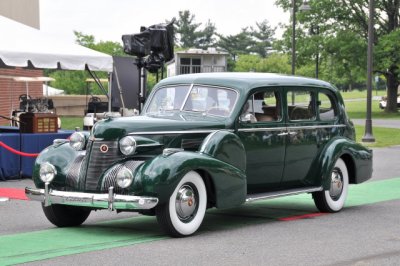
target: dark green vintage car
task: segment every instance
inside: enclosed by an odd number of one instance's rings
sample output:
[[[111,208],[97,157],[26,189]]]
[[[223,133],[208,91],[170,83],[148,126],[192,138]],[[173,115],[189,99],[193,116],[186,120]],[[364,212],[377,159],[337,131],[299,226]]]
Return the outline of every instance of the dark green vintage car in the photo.
[[[343,208],[348,192],[348,185],[367,181],[372,175],[372,152],[355,142],[355,131],[345,111],[343,100],[337,89],[328,83],[319,80],[271,74],[241,73],[214,73],[183,75],[162,80],[153,90],[139,117],[110,118],[96,124],[91,133],[75,132],[68,141],[57,141],[51,146],[42,151],[36,162],[33,176],[36,188],[26,188],[26,195],[31,199],[41,201],[44,212],[49,221],[60,227],[80,225],[85,221],[92,210],[105,209],[120,211],[134,211],[148,215],[156,215],[159,223],[168,234],[177,237],[190,235],[196,232],[202,222],[207,208],[230,208],[255,200],[311,192],[317,208],[323,212],[337,212]]]

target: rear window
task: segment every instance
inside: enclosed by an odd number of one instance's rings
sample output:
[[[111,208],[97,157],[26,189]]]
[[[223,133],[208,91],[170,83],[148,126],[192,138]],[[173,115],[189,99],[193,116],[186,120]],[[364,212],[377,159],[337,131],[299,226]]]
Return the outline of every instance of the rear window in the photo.
[[[331,120],[335,120],[337,116],[337,111],[335,103],[332,95],[327,94],[323,92],[319,92],[318,97],[318,104],[319,116],[320,120],[325,121]]]

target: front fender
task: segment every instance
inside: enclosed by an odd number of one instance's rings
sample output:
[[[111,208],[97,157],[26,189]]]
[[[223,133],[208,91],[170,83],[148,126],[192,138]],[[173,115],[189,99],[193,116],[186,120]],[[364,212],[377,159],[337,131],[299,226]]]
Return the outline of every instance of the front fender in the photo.
[[[45,162],[49,162],[50,164],[54,165],[57,171],[57,174],[54,179],[51,183],[52,186],[57,187],[62,187],[66,186],[66,179],[67,173],[71,165],[80,153],[84,153],[84,151],[79,152],[75,150],[70,146],[68,142],[61,144],[54,144],[46,148],[40,153],[35,162],[32,178],[37,188],[44,188],[44,184],[39,177],[40,165]]]
[[[245,173],[246,169],[246,154],[245,149],[239,137],[231,132],[224,130],[220,130],[209,134],[203,142],[200,148],[200,153],[206,154],[212,157],[227,163],[236,167]]]
[[[319,167],[315,167],[316,171],[315,176],[322,177],[322,185],[325,190],[330,189],[331,179],[331,172],[337,159],[341,158],[345,161],[349,174],[350,183],[361,183],[371,178],[372,174],[372,151],[361,145],[349,139],[337,137],[332,139],[321,152],[319,157],[317,159],[315,164]]]
[[[153,195],[158,197],[161,204],[167,202],[182,177],[188,172],[192,170],[207,174],[211,182],[211,186],[207,188],[213,190],[211,195],[215,195],[215,206],[219,208],[226,208],[236,206],[241,204],[245,201],[247,190],[247,185],[245,173],[246,165],[246,160],[244,148],[239,138],[234,134],[228,131],[222,130],[211,133],[203,142],[198,152],[181,151],[167,155],[160,155],[144,164],[136,173],[135,181],[132,186],[134,192],[140,191],[145,195]]]
[[[246,195],[246,180],[245,173],[239,169],[231,165],[205,154],[197,152],[190,152],[182,151],[166,156],[160,155],[145,163],[137,170],[131,189],[138,195],[156,196],[159,200],[159,204],[163,204],[167,202],[178,184],[185,174],[192,170],[204,172],[208,173],[210,177],[216,197],[215,202],[216,207],[221,208],[236,206],[244,202]]]

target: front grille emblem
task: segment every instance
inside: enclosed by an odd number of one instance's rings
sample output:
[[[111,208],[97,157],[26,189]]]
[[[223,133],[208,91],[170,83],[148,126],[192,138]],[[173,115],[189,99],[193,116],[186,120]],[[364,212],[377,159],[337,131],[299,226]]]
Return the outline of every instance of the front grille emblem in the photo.
[[[103,153],[107,153],[109,149],[109,148],[106,144],[102,144],[100,147],[100,151]]]

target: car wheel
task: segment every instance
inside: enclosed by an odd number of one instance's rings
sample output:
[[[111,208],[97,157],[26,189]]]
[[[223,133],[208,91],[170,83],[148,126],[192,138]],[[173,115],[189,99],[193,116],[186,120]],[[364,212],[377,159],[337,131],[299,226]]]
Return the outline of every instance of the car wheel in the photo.
[[[348,193],[349,180],[347,168],[345,163],[340,157],[336,162],[331,173],[331,182],[330,189],[328,190],[313,193],[313,198],[317,208],[322,212],[336,212],[340,211],[343,207]]]
[[[50,222],[58,227],[69,227],[78,226],[82,224],[88,217],[91,211],[90,209],[78,207],[62,205],[51,205],[46,208],[43,204],[42,207],[45,215]]]
[[[207,205],[207,194],[205,185],[203,180],[199,174],[193,171],[190,171],[183,177],[172,194],[169,200],[166,204],[158,206],[156,210],[157,221],[164,230],[165,232],[174,237],[181,237],[188,236],[196,232],[203,220]]]

